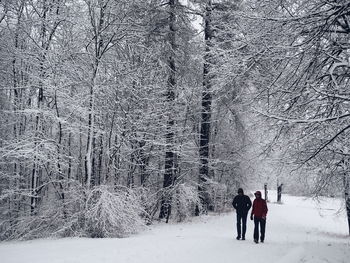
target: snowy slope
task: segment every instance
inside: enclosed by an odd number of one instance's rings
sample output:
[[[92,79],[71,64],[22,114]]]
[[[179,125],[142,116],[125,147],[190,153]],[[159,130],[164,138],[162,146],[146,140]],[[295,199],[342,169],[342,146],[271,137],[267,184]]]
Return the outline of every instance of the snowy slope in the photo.
[[[247,241],[235,241],[234,213],[217,216],[208,216],[194,219],[192,223],[161,225],[154,226],[138,235],[122,239],[92,239],[78,238],[54,240],[38,240],[22,242],[12,242],[0,244],[0,262],[5,263],[92,263],[137,263],[188,263],[210,263],[243,262],[247,263],[260,262],[272,263],[276,262],[283,263],[311,262],[315,263],[328,262],[350,262],[350,239],[347,235],[347,224],[344,212],[335,215],[340,205],[340,201],[335,199],[325,199],[323,203],[318,204],[311,200],[290,196],[283,196],[284,205],[269,203],[269,210],[267,226],[266,239],[264,244],[254,244],[252,238],[253,223],[249,220],[248,224]]]

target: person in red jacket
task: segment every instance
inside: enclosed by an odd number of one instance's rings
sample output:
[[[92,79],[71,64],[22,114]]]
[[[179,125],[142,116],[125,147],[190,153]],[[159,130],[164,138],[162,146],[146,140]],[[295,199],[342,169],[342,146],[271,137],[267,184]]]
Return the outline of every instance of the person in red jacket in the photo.
[[[254,220],[254,242],[257,243],[259,242],[259,224],[260,226],[260,241],[264,243],[265,236],[266,218],[268,210],[266,201],[261,197],[261,192],[257,190],[254,194],[256,198],[253,202],[253,208],[251,214],[251,220],[255,219]]]

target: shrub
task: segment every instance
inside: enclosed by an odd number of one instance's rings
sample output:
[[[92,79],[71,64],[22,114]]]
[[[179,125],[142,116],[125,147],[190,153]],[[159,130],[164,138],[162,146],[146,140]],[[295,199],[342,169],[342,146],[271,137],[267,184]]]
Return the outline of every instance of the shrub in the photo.
[[[141,206],[138,196],[130,188],[120,187],[113,192],[108,186],[98,186],[89,191],[87,198],[85,211],[86,227],[87,234],[92,237],[119,237],[137,232],[144,224],[143,220],[140,215],[145,213]]]

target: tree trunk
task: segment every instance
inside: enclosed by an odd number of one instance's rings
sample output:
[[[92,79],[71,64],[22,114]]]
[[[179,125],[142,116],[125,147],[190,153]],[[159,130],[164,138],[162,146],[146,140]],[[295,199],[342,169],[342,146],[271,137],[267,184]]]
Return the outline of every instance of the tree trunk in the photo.
[[[168,116],[166,132],[166,143],[165,164],[165,168],[163,184],[163,193],[159,218],[166,218],[167,223],[171,213],[171,189],[170,189],[174,182],[174,126],[175,122],[173,118],[174,103],[175,99],[176,79],[176,65],[175,61],[176,41],[176,31],[175,27],[176,21],[176,0],[169,0],[169,28],[168,41],[171,48],[168,59],[169,73],[167,83],[167,90],[166,99],[169,107],[168,112]]]
[[[140,140],[142,141],[139,141],[139,148],[140,148],[139,152],[139,156],[140,174],[140,184],[143,188],[148,177],[147,169],[148,163],[148,158],[145,153],[145,149],[144,148],[146,144],[144,140]]]
[[[210,53],[211,41],[213,34],[211,22],[212,5],[212,1],[210,0],[206,3],[206,13],[204,18],[205,22],[204,34],[205,44],[205,50],[203,72],[203,81],[202,102],[201,109],[202,107],[200,130],[199,154],[200,158],[199,177],[199,186],[198,188],[199,194],[204,211],[211,210],[210,200],[209,195],[209,190],[206,184],[209,177],[209,145],[210,141],[211,119],[212,90],[211,79],[211,57]],[[199,215],[199,209],[197,205],[196,210],[196,215]]]
[[[34,143],[36,149],[37,147],[37,141],[42,130],[41,120],[42,118],[41,110],[43,102],[44,97],[43,86],[43,82],[45,75],[44,63],[46,59],[46,52],[49,44],[46,41],[47,30],[46,29],[46,22],[47,8],[46,1],[43,1],[43,11],[42,16],[40,37],[42,53],[40,56],[39,71],[39,78],[38,89],[37,106],[38,112],[35,118],[36,122],[35,127],[35,137],[34,135],[35,143]],[[30,200],[31,208],[31,214],[34,216],[37,203],[37,189],[39,177],[38,179],[38,173],[39,165],[36,164],[37,157],[34,154],[34,158],[31,179],[31,202]]]
[[[61,197],[63,204],[63,208],[64,206],[65,196],[64,189],[62,181],[62,180],[66,179],[63,177],[65,177],[61,167],[61,163],[60,156],[61,155],[62,139],[63,137],[62,124],[60,120],[58,123],[58,135],[57,154],[57,170],[58,174],[57,178],[59,182],[59,186],[60,192],[59,191],[60,199]],[[55,102],[55,104],[56,114],[59,120],[60,117],[56,92],[55,93],[55,98],[54,96]],[[64,214],[65,212],[65,208],[63,212]]]
[[[71,148],[72,140],[72,134],[73,133],[69,132],[68,139],[68,153],[69,157],[68,162],[68,168],[67,175],[68,183],[71,179],[72,163],[72,146]],[[69,187],[69,182],[68,184],[68,189]]]
[[[99,145],[98,160],[97,170],[96,172],[97,176],[96,183],[97,185],[101,185],[101,181],[103,181],[101,177],[102,177],[103,171],[103,165],[102,167],[103,159],[103,137],[104,136],[100,135]]]
[[[345,172],[343,176],[344,190],[344,195],[346,208],[348,223],[348,228],[349,234],[350,236],[350,176]]]
[[[13,128],[13,132],[16,142],[21,136],[21,128],[22,122],[20,121],[21,117],[17,117],[17,111],[21,109],[22,97],[21,90],[18,90],[18,86],[21,85],[20,75],[19,73],[20,69],[18,69],[17,63],[17,51],[19,47],[19,29],[21,25],[21,18],[23,14],[24,6],[24,2],[22,2],[18,9],[16,29],[14,39],[15,54],[12,61],[13,83],[14,96],[13,105],[13,110],[16,119]],[[21,166],[19,162],[15,161],[13,169],[14,179],[11,178],[10,183],[10,189],[17,189],[19,186],[19,180],[17,179],[21,174]],[[17,206],[15,200],[19,199],[16,195],[10,198],[10,210],[9,217],[14,217],[11,214],[13,209],[11,207],[14,202],[13,207]],[[15,217],[17,217],[19,209],[18,209]],[[17,201],[19,207],[21,203]]]
[[[94,121],[95,117],[94,112],[94,91],[95,81],[97,69],[95,69],[94,72],[92,82],[90,89],[90,99],[88,123],[88,132],[87,145],[87,149],[85,157],[85,184],[87,188],[90,188],[91,181],[92,177],[93,153],[94,129]]]
[[[93,55],[94,59],[92,67],[92,75],[90,87],[89,109],[88,124],[88,128],[87,149],[85,157],[85,183],[87,188],[90,188],[91,184],[93,178],[94,166],[94,158],[95,132],[94,128],[95,124],[95,90],[97,87],[98,73],[100,65],[100,61],[106,51],[106,46],[103,33],[109,25],[106,26],[105,19],[106,11],[108,7],[108,2],[98,1],[97,6],[94,6],[92,2],[87,2],[89,11],[91,25],[93,30],[92,38],[94,45]],[[87,52],[90,52],[87,47],[86,46]]]
[[[277,190],[277,202],[280,203],[281,203],[282,190],[283,184],[279,184],[281,185],[278,185]]]

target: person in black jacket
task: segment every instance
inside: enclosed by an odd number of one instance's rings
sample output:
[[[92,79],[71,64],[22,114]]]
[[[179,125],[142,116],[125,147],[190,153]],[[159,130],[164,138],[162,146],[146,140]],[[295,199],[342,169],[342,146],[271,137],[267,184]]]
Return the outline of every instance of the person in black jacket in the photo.
[[[242,238],[242,240],[245,240],[246,227],[247,217],[248,212],[252,205],[252,203],[250,199],[247,195],[244,195],[243,189],[239,187],[238,191],[238,195],[234,197],[232,204],[235,209],[236,209],[237,221],[237,235],[236,239],[239,240]]]

